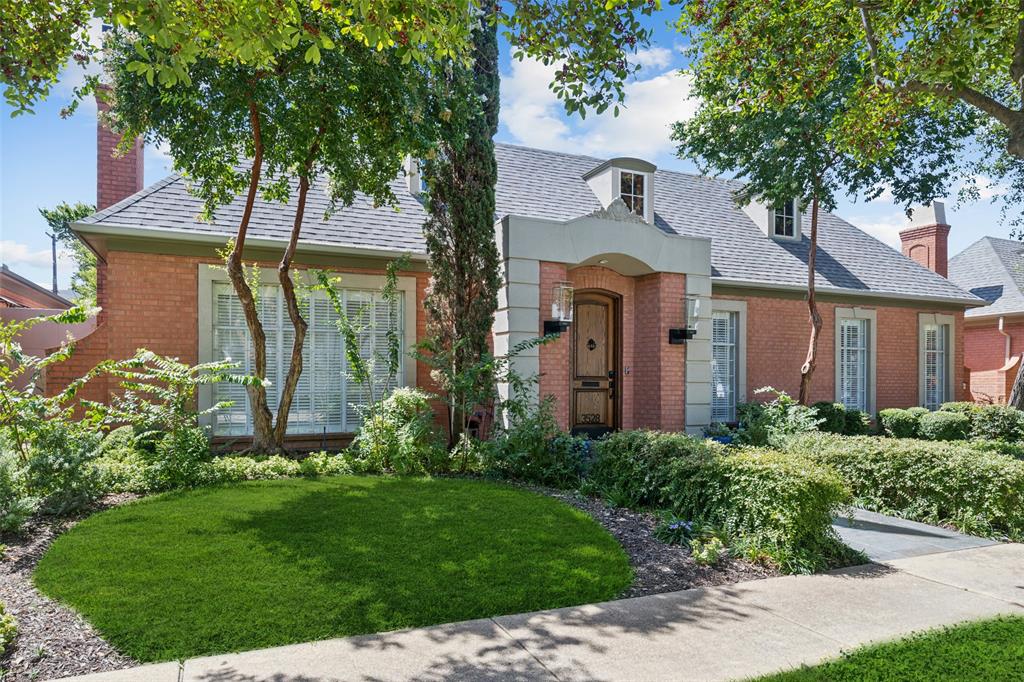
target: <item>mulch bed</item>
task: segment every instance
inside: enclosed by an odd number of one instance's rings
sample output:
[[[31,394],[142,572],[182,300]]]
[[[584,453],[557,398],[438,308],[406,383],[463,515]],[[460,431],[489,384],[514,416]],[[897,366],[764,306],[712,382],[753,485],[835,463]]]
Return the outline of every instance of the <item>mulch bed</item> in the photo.
[[[35,589],[30,578],[36,564],[54,539],[90,513],[121,504],[137,497],[130,495],[113,495],[105,498],[89,512],[74,519],[33,521],[22,536],[4,539],[8,548],[0,563],[0,599],[19,622],[18,637],[6,655],[0,659],[0,679],[4,682],[25,682],[120,669],[137,665],[135,661],[117,652],[87,623],[72,610],[46,598]],[[685,547],[663,544],[652,535],[659,519],[653,514],[610,507],[601,500],[582,496],[575,492],[528,486],[523,486],[561,500],[587,513],[608,530],[625,549],[635,573],[634,584],[621,596],[625,598],[754,580],[779,575],[776,569],[729,557],[715,567],[699,566]]]
[[[634,584],[621,596],[627,598],[759,579],[781,575],[778,571],[770,567],[731,557],[712,567],[698,565],[693,559],[688,549],[677,545],[668,545],[656,539],[652,534],[659,521],[654,514],[610,507],[601,500],[582,496],[575,492],[540,488],[534,488],[587,513],[606,528],[624,548],[634,569],[635,575]]]
[[[135,495],[111,495],[102,500],[86,513],[70,519],[39,519],[32,521],[21,535],[1,538],[8,548],[0,561],[0,600],[18,622],[18,636],[0,663],[1,679],[5,682],[25,682],[114,670],[139,665],[136,661],[117,652],[86,622],[72,610],[40,594],[31,582],[31,575],[36,564],[56,537],[90,514],[135,499]]]

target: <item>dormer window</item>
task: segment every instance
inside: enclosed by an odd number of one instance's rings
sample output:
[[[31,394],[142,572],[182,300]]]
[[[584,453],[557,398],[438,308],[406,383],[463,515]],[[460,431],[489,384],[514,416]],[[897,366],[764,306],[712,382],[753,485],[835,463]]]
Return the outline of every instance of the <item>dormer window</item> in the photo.
[[[645,214],[645,199],[646,177],[644,173],[640,173],[625,171],[620,171],[620,197],[630,211],[644,218]]]
[[[780,203],[775,206],[773,210],[772,225],[772,236],[785,239],[796,239],[798,236],[798,218],[795,205],[795,200],[791,199]]]

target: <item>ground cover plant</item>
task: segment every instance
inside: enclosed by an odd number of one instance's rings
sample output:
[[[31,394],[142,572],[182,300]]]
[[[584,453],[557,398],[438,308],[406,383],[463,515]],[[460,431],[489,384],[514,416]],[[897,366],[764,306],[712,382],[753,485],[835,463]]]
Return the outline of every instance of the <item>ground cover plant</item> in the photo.
[[[621,546],[592,519],[552,498],[493,483],[464,480],[361,477],[255,482],[161,495],[96,514],[57,539],[39,564],[34,579],[41,591],[76,608],[118,649],[142,661],[164,660],[432,624],[604,600],[615,597],[630,585],[633,574]]]
[[[1024,666],[1024,618],[1005,617],[977,622],[930,632],[894,642],[874,645],[854,650],[837,659],[817,666],[804,668],[762,678],[760,682],[881,682],[890,680],[904,682],[937,682],[956,679],[961,682],[983,682],[1019,679]]]
[[[978,449],[967,443],[930,442],[921,440],[874,437],[844,437],[827,434],[810,434],[792,438],[787,445],[787,450],[834,469],[851,489],[855,504],[864,508],[928,523],[953,526],[966,533],[1015,539],[1024,538],[1024,462],[991,450]]]

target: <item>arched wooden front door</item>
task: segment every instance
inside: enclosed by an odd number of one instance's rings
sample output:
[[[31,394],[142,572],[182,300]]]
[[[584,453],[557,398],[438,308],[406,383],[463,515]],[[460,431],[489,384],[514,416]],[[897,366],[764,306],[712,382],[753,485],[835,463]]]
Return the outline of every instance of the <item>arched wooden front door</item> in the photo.
[[[618,397],[617,384],[619,380],[618,316],[617,301],[614,297],[598,292],[576,292],[574,306],[571,378],[571,425],[573,433],[584,433],[596,438],[618,427]]]

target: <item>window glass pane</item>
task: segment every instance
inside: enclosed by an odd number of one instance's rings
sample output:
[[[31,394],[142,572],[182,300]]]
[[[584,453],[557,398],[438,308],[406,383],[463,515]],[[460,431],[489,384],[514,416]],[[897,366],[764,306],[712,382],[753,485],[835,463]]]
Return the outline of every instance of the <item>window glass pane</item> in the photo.
[[[868,364],[868,320],[842,319],[839,326],[839,377],[838,398],[846,407],[868,411],[868,380],[867,372]]]
[[[303,370],[294,395],[289,417],[289,434],[314,434],[351,431],[359,426],[358,406],[369,401],[369,388],[350,384],[346,374],[343,339],[336,326],[337,316],[324,292],[314,292],[302,307],[309,327],[303,350]],[[268,404],[275,413],[290,359],[294,330],[285,310],[279,286],[265,286],[260,289],[259,312],[267,338]],[[213,289],[213,351],[216,359],[230,359],[242,364],[237,373],[251,373],[255,370],[252,345],[240,304],[230,284],[215,283]],[[381,355],[386,352],[388,331],[393,321],[399,339],[403,338],[401,302],[393,312],[376,291],[345,290],[340,292],[347,313],[357,327],[360,357],[370,358],[376,349]],[[251,412],[245,388],[230,384],[214,384],[214,401],[231,401],[233,406],[215,412],[214,431],[215,435],[246,435],[252,432]],[[385,361],[373,372],[382,380],[388,376],[387,365]],[[398,373],[398,384],[402,381],[404,348]]]
[[[773,228],[775,236],[791,237],[795,237],[795,201],[791,200],[776,205],[773,210]]]
[[[738,345],[737,341],[738,313],[715,311],[712,316],[712,422],[728,422],[735,421],[735,415],[738,374]]]
[[[620,175],[620,194],[625,195],[629,195],[633,194],[633,188],[632,181],[633,175],[632,173],[622,172]]]
[[[949,325],[928,324],[923,328],[924,342],[923,370],[924,374],[924,406],[930,409],[937,409],[945,400],[947,393],[947,370],[948,360],[946,350],[948,342]]]

